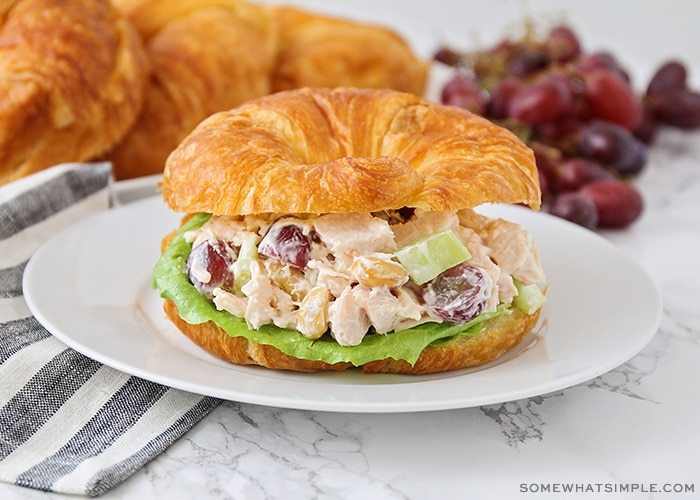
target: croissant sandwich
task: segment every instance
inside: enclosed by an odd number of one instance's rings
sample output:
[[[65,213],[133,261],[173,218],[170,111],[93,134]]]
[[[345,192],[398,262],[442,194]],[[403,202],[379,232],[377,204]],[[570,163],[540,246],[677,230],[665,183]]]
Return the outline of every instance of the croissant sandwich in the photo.
[[[322,89],[301,88],[267,96],[206,118],[167,159],[162,186],[163,196],[170,208],[185,215],[180,228],[164,238],[163,253],[153,271],[153,283],[163,296],[166,315],[186,336],[210,353],[229,362],[300,371],[344,370],[355,366],[368,373],[432,373],[483,364],[501,356],[536,326],[545,297],[545,279],[536,245],[529,233],[510,221],[488,218],[472,209],[484,203],[524,204],[539,209],[540,191],[533,153],[509,131],[462,109],[436,104],[412,94],[397,91],[348,88]]]

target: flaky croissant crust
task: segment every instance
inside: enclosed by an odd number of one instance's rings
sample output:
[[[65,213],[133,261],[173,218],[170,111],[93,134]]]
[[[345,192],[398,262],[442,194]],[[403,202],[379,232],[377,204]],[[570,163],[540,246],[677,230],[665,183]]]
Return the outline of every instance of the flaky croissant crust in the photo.
[[[17,0],[0,2],[0,185],[61,162],[88,160],[105,151],[118,141],[133,124],[143,104],[145,83],[148,76],[148,62],[140,40],[130,24],[109,2],[98,0]]]
[[[325,89],[304,88],[275,94],[248,102],[232,110],[215,114],[202,122],[167,159],[162,187],[165,200],[173,210],[186,213],[206,212],[221,215],[264,213],[322,213],[367,212],[413,207],[429,210],[454,210],[473,207],[486,203],[523,203],[535,209],[540,207],[540,190],[534,155],[515,135],[485,119],[459,108],[437,104],[412,94],[389,90],[345,88]]]
[[[286,6],[262,5],[241,0],[111,0],[136,27],[144,42],[152,68],[145,106],[132,130],[105,158],[114,164],[117,180],[162,172],[167,156],[198,123],[212,113],[229,109],[245,101],[278,91],[307,86],[347,86],[389,88],[422,94],[426,86],[429,64],[413,53],[408,43],[396,33],[383,27],[329,16]]]
[[[147,85],[145,105],[134,126],[105,158],[114,164],[117,179],[161,173],[167,156],[188,133],[203,119],[213,113],[236,106],[247,100],[269,94],[271,90],[270,77],[275,60],[276,39],[274,26],[270,17],[264,11],[253,4],[237,0],[114,0],[134,24],[143,40],[152,68],[151,78]]]
[[[417,57],[407,41],[395,31],[375,24],[362,23],[352,20],[330,16],[284,5],[260,6],[267,9],[278,28],[278,49],[276,65],[271,76],[273,92],[304,87],[334,87],[340,85],[351,87],[374,88],[386,88],[423,95],[426,87],[429,63]]]

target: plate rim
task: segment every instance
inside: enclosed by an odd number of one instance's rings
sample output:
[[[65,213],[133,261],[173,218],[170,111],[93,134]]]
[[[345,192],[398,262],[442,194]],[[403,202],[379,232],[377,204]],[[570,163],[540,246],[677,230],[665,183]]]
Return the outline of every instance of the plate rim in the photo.
[[[182,390],[238,402],[293,409],[342,412],[381,413],[395,413],[445,410],[480,406],[522,399],[559,391],[597,377],[623,364],[640,352],[651,340],[657,332],[661,321],[663,306],[659,291],[649,275],[641,266],[603,236],[544,213],[536,213],[522,207],[505,206],[487,207],[486,211],[499,216],[517,214],[523,217],[544,217],[545,224],[551,224],[572,234],[582,235],[624,260],[648,286],[647,291],[653,296],[656,307],[650,314],[652,323],[634,346],[604,366],[564,376],[525,388],[519,388],[493,395],[485,394],[478,398],[472,397],[468,400],[458,397],[416,401],[325,401],[314,399],[261,394],[238,389],[215,387],[203,387],[201,383],[178,379],[137,366],[132,366],[105,353],[97,352],[75,339],[70,333],[55,325],[55,318],[47,317],[45,304],[38,302],[34,287],[35,269],[59,241],[103,218],[116,218],[125,217],[132,211],[151,211],[155,206],[167,209],[159,196],[149,196],[137,201],[90,216],[65,229],[50,239],[32,256],[27,264],[23,278],[23,287],[28,308],[38,321],[52,334],[71,348],[106,365],[129,374]],[[459,370],[433,378],[423,376],[403,375],[411,380],[400,383],[403,388],[416,384],[440,383],[498,369],[499,361],[494,367]],[[252,377],[278,379],[280,372],[270,378],[270,370],[259,367],[241,367],[232,365],[225,368],[229,371],[252,371]],[[373,379],[372,384],[358,384],[367,392],[377,391],[371,387],[396,384],[375,384]],[[165,228],[162,234],[156,235],[158,239],[174,228]],[[297,379],[299,375],[286,373],[288,379]],[[545,317],[548,310],[546,305],[542,313]],[[377,375],[361,375],[361,377],[377,377]],[[178,214],[168,213],[176,220]]]

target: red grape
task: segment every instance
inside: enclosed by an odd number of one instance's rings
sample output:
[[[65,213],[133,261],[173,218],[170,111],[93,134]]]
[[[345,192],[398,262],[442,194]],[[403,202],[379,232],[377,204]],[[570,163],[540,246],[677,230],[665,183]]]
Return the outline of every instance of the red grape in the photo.
[[[654,119],[665,124],[686,129],[694,129],[700,126],[700,93],[694,92],[687,90],[680,90],[676,92],[669,92],[661,94],[657,94],[649,97],[650,105]]]
[[[573,88],[565,74],[553,73],[546,78],[516,92],[512,95],[508,107],[508,116],[532,125],[554,121],[573,112],[575,104]]]
[[[578,135],[586,122],[577,116],[566,116],[555,121],[538,124],[536,130],[537,135],[551,144],[556,144],[559,148],[568,153],[570,148],[569,142],[575,139]]]
[[[580,71],[587,73],[597,69],[606,69],[613,72],[624,81],[630,82],[630,78],[629,75],[614,56],[608,52],[602,52],[587,54],[578,61],[577,66]]]
[[[524,83],[519,79],[509,76],[497,82],[492,88],[490,92],[490,98],[488,106],[488,116],[494,119],[502,119],[508,117],[508,107],[511,99],[519,90],[523,88]]]
[[[465,75],[459,74],[448,81],[443,88],[441,99],[444,104],[458,106],[477,114],[483,115],[486,109],[486,99],[479,86],[475,80]]]
[[[272,225],[258,246],[258,253],[269,258],[273,258],[290,265],[299,268],[304,268],[310,259],[311,243],[311,239],[303,233],[302,227],[296,224],[283,222],[278,222]]]
[[[620,157],[617,162],[613,164],[613,166],[617,172],[624,176],[627,175],[636,176],[642,171],[647,161],[647,148],[645,144],[632,135],[629,141],[629,147],[624,148]]]
[[[532,146],[538,171],[540,175],[540,179],[544,178],[545,182],[540,181],[541,185],[541,189],[543,197],[548,193],[542,186],[549,190],[549,185],[555,183],[556,173],[564,157],[559,149],[540,143],[534,143]]]
[[[214,296],[212,291],[216,288],[231,290],[235,281],[231,266],[236,257],[233,251],[223,240],[207,240],[193,247],[187,261],[187,270],[190,281],[201,294],[210,299]]]
[[[685,90],[686,88],[687,71],[685,66],[679,61],[672,60],[666,62],[658,68],[652,77],[647,87],[646,94],[653,95],[666,93],[670,91]]]
[[[583,127],[579,140],[580,153],[585,157],[613,167],[621,174],[639,174],[646,162],[646,148],[644,144],[633,136],[631,132],[624,128],[605,121],[594,121]]]
[[[602,180],[592,182],[581,188],[581,193],[592,200],[597,209],[600,227],[611,228],[624,228],[639,218],[643,210],[643,200],[638,190],[630,183],[618,180]]]
[[[700,126],[700,94],[687,89],[687,71],[685,65],[678,61],[672,60],[658,68],[647,87],[646,96],[646,101],[653,119],[659,122],[678,127],[691,129]]]
[[[589,197],[578,191],[569,191],[556,195],[549,206],[548,210],[551,214],[582,226],[592,230],[597,228],[599,220],[598,210],[593,200]]]
[[[643,108],[643,116],[638,125],[632,131],[635,137],[644,143],[649,145],[654,141],[658,127],[658,125],[649,106],[645,105]]]
[[[575,157],[564,160],[561,164],[555,171],[552,188],[555,192],[570,191],[575,191],[587,184],[595,180],[610,180],[614,178],[612,174],[598,163],[582,158]]]
[[[615,123],[629,130],[633,130],[642,119],[643,111],[641,102],[628,83],[611,71],[604,69],[596,69],[584,75],[584,91],[586,100],[592,116],[597,118]]]
[[[550,31],[546,45],[547,54],[550,61],[559,62],[568,62],[579,56],[581,52],[581,46],[577,36],[568,26],[557,26]]]
[[[458,66],[461,62],[462,58],[460,54],[456,51],[449,48],[443,47],[438,50],[433,56],[433,60],[454,67]]]
[[[517,77],[521,77],[529,75],[544,69],[549,63],[547,56],[543,51],[530,50],[524,49],[526,50],[520,50],[511,56],[508,62],[508,73]]]
[[[484,308],[487,300],[490,295],[490,285],[489,280],[481,269],[466,263],[462,263],[445,271],[423,286],[423,298],[431,309],[439,316],[446,321],[457,324],[462,324],[478,316]]]
[[[582,155],[588,158],[607,164],[613,163],[619,155],[619,145],[622,134],[618,134],[618,129],[610,124],[602,121],[597,121],[589,124],[582,129],[579,144]]]

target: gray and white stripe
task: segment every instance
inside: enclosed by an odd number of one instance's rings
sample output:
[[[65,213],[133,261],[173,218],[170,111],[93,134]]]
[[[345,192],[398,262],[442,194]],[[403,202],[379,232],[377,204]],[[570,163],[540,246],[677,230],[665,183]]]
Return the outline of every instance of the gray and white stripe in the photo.
[[[22,297],[22,275],[28,259],[47,239],[74,222],[97,211],[109,208],[111,170],[109,164],[61,165],[0,188],[0,480],[45,491],[94,496],[102,494],[117,485],[164,450],[219,404],[219,400],[170,388],[119,372],[84,356],[61,343],[31,316]]]

